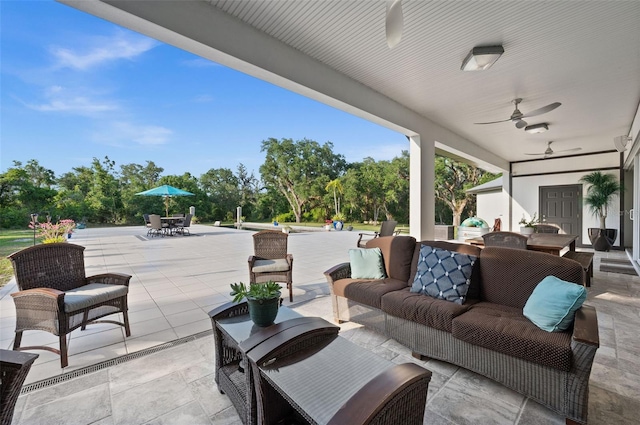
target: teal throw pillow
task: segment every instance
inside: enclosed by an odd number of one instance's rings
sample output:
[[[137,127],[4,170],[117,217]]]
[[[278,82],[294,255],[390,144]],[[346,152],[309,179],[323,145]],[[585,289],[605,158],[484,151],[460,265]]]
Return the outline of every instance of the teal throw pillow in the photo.
[[[349,251],[351,270],[351,278],[358,279],[382,279],[386,277],[385,269],[381,251],[380,248],[372,248],[370,249],[350,249]]]
[[[474,256],[424,245],[421,245],[416,274],[410,292],[420,293],[438,299],[450,301],[459,304],[463,304],[469,287],[473,266],[477,258]]]
[[[568,329],[571,325],[574,319],[575,312],[581,307],[587,296],[587,291],[583,286],[562,280],[554,276],[547,276],[538,284],[525,304],[523,311],[524,316],[530,320],[541,329],[550,332],[560,332]]]

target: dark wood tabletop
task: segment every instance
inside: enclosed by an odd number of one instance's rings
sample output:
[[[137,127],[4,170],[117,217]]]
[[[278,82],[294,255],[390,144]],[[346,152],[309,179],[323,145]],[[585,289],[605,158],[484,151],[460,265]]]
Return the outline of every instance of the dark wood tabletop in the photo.
[[[559,256],[561,251],[567,246],[571,251],[575,251],[575,243],[579,236],[577,235],[542,233],[535,233],[528,236],[527,247],[528,249],[547,253]],[[477,246],[484,246],[484,241],[482,237],[467,239],[466,242]]]

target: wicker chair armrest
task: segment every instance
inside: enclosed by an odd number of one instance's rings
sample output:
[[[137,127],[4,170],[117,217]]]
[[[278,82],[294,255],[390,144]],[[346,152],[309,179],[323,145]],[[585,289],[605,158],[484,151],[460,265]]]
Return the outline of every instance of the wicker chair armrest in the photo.
[[[231,302],[226,303],[219,306],[213,309],[208,313],[209,317],[213,320],[217,320],[239,316],[248,314],[248,303],[245,301],[239,303]]]
[[[249,269],[251,270],[252,269],[255,262],[255,261],[259,259],[259,257],[257,257],[254,255],[250,255],[248,258]]]
[[[331,268],[324,272],[324,274],[329,284],[332,286],[335,281],[342,279],[349,278],[351,277],[351,271],[350,262],[345,262],[347,263],[342,263],[335,266]]]
[[[127,274],[119,273],[104,273],[102,274],[94,275],[86,278],[86,283],[100,283],[107,284],[122,285],[129,286],[129,283],[132,276]]]
[[[290,268],[292,267],[293,259],[293,255],[291,254],[287,254],[286,257],[287,263],[288,263]]]
[[[25,312],[29,310],[31,306],[38,305],[40,310],[56,312],[64,310],[64,297],[65,293],[62,291],[50,288],[35,288],[17,292],[12,294],[18,315],[23,307],[26,307]]]
[[[584,305],[575,313],[573,335],[572,337],[575,342],[599,347],[599,341],[598,324],[596,311],[595,307]]]
[[[428,384],[431,378],[431,372],[413,363],[404,363],[393,367],[375,377],[351,397],[334,415],[329,421],[327,425],[352,424],[362,424],[369,423],[392,404],[394,409],[406,409],[406,412],[396,411],[388,420],[380,423],[397,423],[395,419],[413,414],[420,408],[423,416],[426,402]]]

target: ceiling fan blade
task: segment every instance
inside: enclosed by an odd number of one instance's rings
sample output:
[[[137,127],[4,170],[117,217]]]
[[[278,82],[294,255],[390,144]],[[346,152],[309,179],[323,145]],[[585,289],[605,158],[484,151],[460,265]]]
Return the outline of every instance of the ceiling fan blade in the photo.
[[[531,117],[547,113],[561,106],[561,102],[556,102],[551,104],[550,104],[543,107],[530,112],[526,114],[521,118],[524,118]]]
[[[509,119],[497,121],[489,122],[474,123],[474,124],[479,125],[492,124],[506,122],[511,121],[510,117]]]
[[[521,129],[527,126],[528,125],[527,122],[521,119],[515,122],[517,123],[515,124],[516,128]]]
[[[539,156],[543,156],[547,154],[543,153],[524,153],[524,155]]]
[[[570,149],[560,150],[554,151],[554,153],[567,152],[573,152],[581,150],[583,148],[577,147],[579,148],[574,148]]]
[[[403,16],[401,0],[387,0],[387,10],[385,26],[386,30],[386,37],[389,48],[395,47],[401,40],[403,28]]]

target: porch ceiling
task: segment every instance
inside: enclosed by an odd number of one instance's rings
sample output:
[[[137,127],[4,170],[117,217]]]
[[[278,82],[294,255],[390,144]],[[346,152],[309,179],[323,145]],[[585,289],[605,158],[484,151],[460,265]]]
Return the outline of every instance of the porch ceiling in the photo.
[[[543,152],[549,139],[554,141],[554,150],[582,147],[582,153],[612,149],[614,136],[628,135],[640,98],[640,1],[536,1],[522,0],[500,1],[431,1],[403,0],[404,30],[401,43],[392,50],[387,47],[385,37],[385,0],[342,1],[228,1],[206,0],[209,5],[256,30],[266,38],[277,40],[314,60],[367,87],[493,154],[509,161],[531,159],[524,152]],[[483,126],[472,123],[507,119],[513,111],[511,100],[517,97],[524,98],[520,108],[523,114],[553,102],[561,102],[562,106],[552,112],[526,120],[529,124],[548,123],[551,130],[543,134],[529,135],[509,122]],[[461,61],[474,46],[502,44],[506,52],[490,70],[483,72],[460,72]],[[228,36],[242,44],[244,34],[235,33]],[[59,0],[71,4],[78,2],[71,0]],[[121,3],[107,0],[111,4]]]

